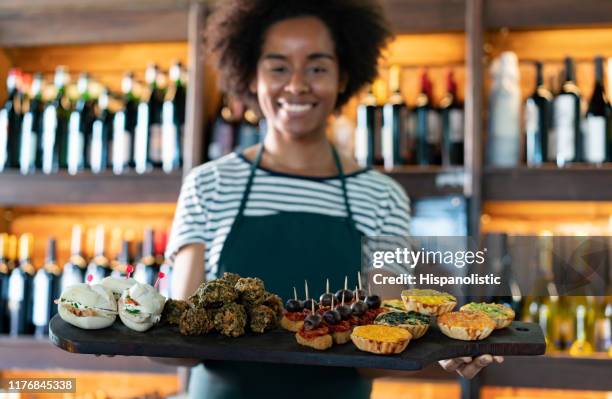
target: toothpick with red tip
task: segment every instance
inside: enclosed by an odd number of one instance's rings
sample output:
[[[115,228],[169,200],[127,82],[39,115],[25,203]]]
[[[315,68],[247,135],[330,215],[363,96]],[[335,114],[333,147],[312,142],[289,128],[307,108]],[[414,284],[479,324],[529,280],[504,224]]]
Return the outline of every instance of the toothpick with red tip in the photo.
[[[126,279],[129,279],[134,270],[134,267],[131,265],[127,265],[126,270]]]
[[[92,274],[88,274],[86,278],[87,284],[91,284],[92,280],[93,280],[93,276]]]
[[[157,289],[160,281],[162,279],[166,276],[165,275],[163,272],[159,272],[158,275],[158,276],[154,285],[154,288]]]

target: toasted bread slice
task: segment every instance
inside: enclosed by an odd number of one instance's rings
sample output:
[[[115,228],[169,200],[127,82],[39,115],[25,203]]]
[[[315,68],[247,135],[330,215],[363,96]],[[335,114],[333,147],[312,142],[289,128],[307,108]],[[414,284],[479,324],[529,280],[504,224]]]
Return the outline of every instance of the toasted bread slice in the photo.
[[[332,334],[333,342],[336,344],[344,344],[350,341],[351,331],[352,330],[346,330],[348,331],[338,332],[333,332]]]
[[[460,340],[481,340],[487,338],[495,328],[496,324],[492,319],[483,312],[462,311],[460,312],[450,312],[439,316],[437,320],[439,328],[448,337]]]
[[[297,321],[293,321],[284,316],[283,317],[280,323],[281,327],[289,331],[293,332],[297,332],[302,328],[304,323],[303,320]]]
[[[309,339],[302,337],[298,331],[295,335],[298,344],[316,349],[317,350],[325,350],[333,346],[333,341],[332,336],[328,334],[319,336]]]
[[[511,324],[515,317],[515,313],[514,310],[507,306],[501,304],[491,303],[476,303],[472,302],[461,307],[459,311],[482,311],[493,320],[495,321],[496,325],[495,329],[501,329],[506,327]]]

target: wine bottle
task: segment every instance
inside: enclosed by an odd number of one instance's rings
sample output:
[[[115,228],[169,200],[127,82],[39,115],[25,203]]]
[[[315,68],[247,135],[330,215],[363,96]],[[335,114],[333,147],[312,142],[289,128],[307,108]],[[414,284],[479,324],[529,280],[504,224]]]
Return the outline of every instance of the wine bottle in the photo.
[[[146,102],[142,101],[138,107],[137,124],[136,126],[134,156],[136,172],[142,174],[154,167],[162,167],[162,134],[161,125],[163,102],[163,94],[158,85],[158,80],[159,70],[157,65],[150,65],[146,71],[146,81],[149,86],[149,97]]]
[[[45,107],[43,118],[42,169],[45,174],[55,173],[59,169],[66,169],[68,166],[68,111],[69,107],[66,95],[65,90],[69,77],[64,67],[58,66],[55,72],[54,83],[57,92],[54,100]]]
[[[457,85],[452,69],[447,76],[447,86],[446,93],[440,104],[440,109],[442,121],[442,139],[443,143],[442,162],[443,166],[458,165],[463,165],[464,155],[464,114],[463,105],[459,100],[457,94]]]
[[[119,278],[125,277],[127,273],[128,266],[132,265],[133,261],[130,252],[130,241],[126,240],[121,240],[121,248],[116,260],[111,263],[113,263],[112,267],[113,271],[112,270],[111,276]]]
[[[44,110],[44,103],[42,97],[42,75],[38,73],[34,75],[31,85],[30,94],[29,109],[24,114],[21,126],[20,149],[19,161],[21,173],[25,175],[34,172],[36,168],[41,168],[42,164],[42,118]]]
[[[9,281],[13,268],[9,260],[9,235],[3,232],[0,236],[0,334],[8,334],[10,330],[10,319],[8,307]]]
[[[113,125],[113,117],[112,113],[109,109],[109,92],[105,88],[101,93],[98,99],[98,115],[93,123],[92,130],[92,134],[89,159],[92,172],[97,174],[107,169],[109,158],[109,146]]]
[[[167,245],[168,235],[166,231],[163,231],[155,235],[155,253],[156,263],[160,265],[160,271],[164,273],[165,278],[161,279],[159,283],[158,289],[161,294],[169,299],[171,295],[172,266],[166,261],[164,256]]]
[[[123,108],[115,113],[113,124],[112,153],[113,173],[118,174],[122,174],[128,167],[134,167],[134,142],[138,111],[138,99],[134,94],[134,76],[132,72],[129,72],[124,75],[121,86],[123,94]]]
[[[14,336],[34,333],[34,328],[32,316],[32,307],[33,281],[36,270],[31,262],[33,249],[33,238],[31,234],[23,234],[19,239],[19,266],[11,274],[9,282],[9,300],[10,322],[10,335]]]
[[[76,225],[72,227],[71,246],[71,255],[68,261],[64,266],[60,284],[61,292],[72,285],[85,282],[85,277],[87,265],[82,253],[82,229],[80,225]]]
[[[224,96],[223,101],[223,105],[220,109],[213,125],[212,134],[212,139],[208,148],[208,158],[211,160],[217,159],[233,151],[237,142],[238,133],[240,118],[242,114],[242,105],[238,102]]]
[[[542,67],[542,62],[536,62],[536,86],[534,91],[531,96],[527,99],[525,106],[525,123],[526,145],[526,162],[528,166],[538,166],[543,164],[548,158],[547,152],[548,146],[548,137],[550,125],[552,121],[552,95],[549,90],[545,87],[543,77]]]
[[[82,73],[79,78],[77,86],[79,94],[79,98],[76,104],[75,110],[71,112],[68,125],[68,171],[72,176],[87,167],[87,163],[88,151],[94,117],[94,111],[93,102],[89,93],[89,75],[86,73]]]
[[[385,169],[389,170],[404,163],[404,156],[407,151],[408,147],[406,140],[407,118],[407,109],[400,90],[400,76],[401,71],[399,66],[395,65],[390,68],[389,75],[389,86],[391,94],[387,102],[382,109],[382,151]]]
[[[162,118],[162,148],[163,170],[167,173],[182,167],[182,153],[184,133],[186,90],[183,77],[184,73],[181,62],[176,62],[170,69],[170,78],[173,84],[170,87],[163,105]]]
[[[376,96],[374,95],[372,86],[370,85],[366,94],[360,103],[357,107],[357,123],[355,137],[355,157],[358,163],[362,167],[369,167],[375,165],[376,148],[381,146],[381,141],[376,140],[380,139],[381,119],[380,109],[377,104]]]
[[[512,258],[510,254],[508,236],[504,233],[488,233],[485,238],[489,256],[491,261],[490,270],[494,273],[501,275],[502,287],[496,288],[494,292],[499,294],[494,296],[494,302],[510,307],[514,312],[517,319],[521,319],[522,294],[520,286],[512,269]]]
[[[50,238],[48,242],[46,259],[44,266],[37,271],[33,281],[33,307],[32,311],[33,317],[33,323],[35,327],[35,335],[40,336],[48,335],[49,323],[51,319],[57,312],[57,307],[54,303],[54,300],[60,297],[61,293],[60,289],[61,273],[61,269],[57,263],[56,239]]]
[[[144,235],[142,246],[142,256],[135,267],[134,274],[134,279],[141,283],[144,283],[152,285],[154,284],[160,270],[160,266],[157,262],[154,252],[154,231],[151,229],[146,229]]]
[[[570,310],[573,317],[573,322],[574,340],[569,349],[569,354],[573,356],[591,355],[595,349],[594,334],[595,308],[595,298],[593,294],[592,288],[589,284],[584,284],[572,290],[569,297]],[[576,235],[575,240],[577,241],[575,247],[580,249],[580,252],[577,251],[572,261],[572,269],[579,275],[586,276],[589,268],[588,261],[583,255],[591,252],[591,243],[588,237],[585,237]]]
[[[8,96],[7,100],[0,110],[0,173],[6,168],[13,168],[18,167],[19,141],[21,116],[21,104],[19,94],[19,83],[21,72],[17,69],[11,69],[8,74],[7,81],[7,88]]]
[[[575,81],[574,63],[572,58],[568,57],[564,60],[565,66],[565,76],[561,91],[554,101],[554,120],[553,118],[555,151],[554,157],[558,166],[561,167],[570,162],[580,162],[582,153],[582,136],[580,126],[581,122],[580,107],[581,98],[580,93]]]
[[[96,228],[94,250],[94,255],[87,268],[87,276],[92,275],[91,284],[100,283],[102,279],[110,275],[112,271],[110,267],[110,263],[108,259],[105,255],[105,228],[102,224]]]
[[[586,128],[583,132],[583,138],[584,160],[589,163],[596,164],[600,164],[606,161],[606,152],[607,142],[612,139],[612,129],[610,119],[611,113],[612,115],[610,104],[607,99],[603,83],[603,59],[600,57],[595,57],[595,82],[593,92],[590,100],[586,117]]]
[[[426,70],[421,74],[421,92],[417,97],[415,110],[416,120],[416,157],[418,165],[434,165],[441,164],[441,126],[439,113],[434,108],[432,102],[432,93],[433,89],[431,81]]]
[[[594,334],[595,350],[598,352],[608,352],[612,347],[612,262],[609,262],[609,267],[607,271],[607,281],[605,295],[596,298],[596,302],[594,326]]]

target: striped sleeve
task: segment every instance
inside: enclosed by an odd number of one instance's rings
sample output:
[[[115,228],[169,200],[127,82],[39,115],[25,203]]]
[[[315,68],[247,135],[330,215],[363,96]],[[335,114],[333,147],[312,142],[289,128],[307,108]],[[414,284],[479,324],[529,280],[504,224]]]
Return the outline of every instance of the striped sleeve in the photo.
[[[205,182],[207,186],[216,184],[209,178],[215,175],[210,169],[208,171],[200,167],[193,170],[187,175],[183,182],[175,211],[173,222],[165,256],[173,264],[176,255],[180,249],[186,245],[191,244],[200,243],[205,244],[206,225],[208,220],[207,203],[209,203],[212,190],[208,190],[200,184]]]
[[[406,237],[410,235],[410,202],[403,188],[396,182],[390,178],[389,179],[387,205],[384,214],[381,220],[380,231],[380,236],[389,236]]]

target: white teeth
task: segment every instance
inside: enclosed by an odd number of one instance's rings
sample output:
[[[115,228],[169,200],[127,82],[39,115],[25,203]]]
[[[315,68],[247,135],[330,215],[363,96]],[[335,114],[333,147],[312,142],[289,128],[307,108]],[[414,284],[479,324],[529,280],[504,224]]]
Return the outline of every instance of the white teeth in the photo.
[[[289,112],[297,113],[309,111],[313,106],[313,104],[291,104],[282,102],[281,104],[282,108],[283,108]]]

